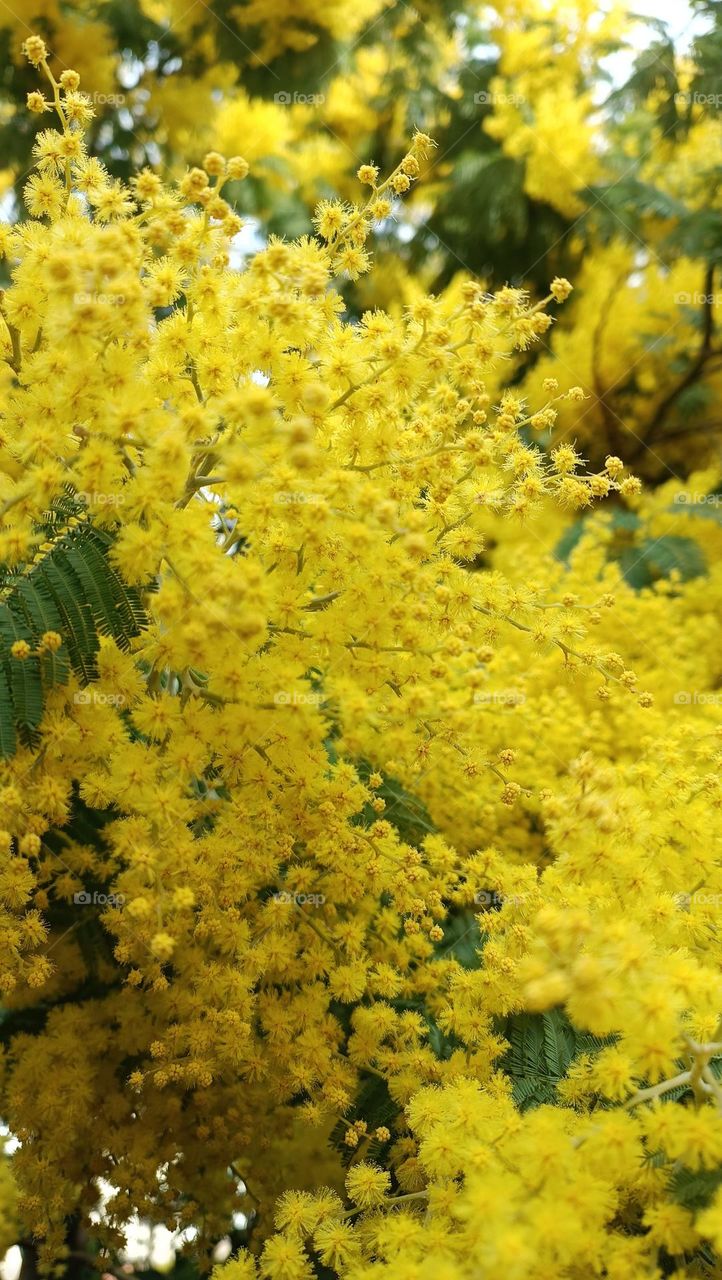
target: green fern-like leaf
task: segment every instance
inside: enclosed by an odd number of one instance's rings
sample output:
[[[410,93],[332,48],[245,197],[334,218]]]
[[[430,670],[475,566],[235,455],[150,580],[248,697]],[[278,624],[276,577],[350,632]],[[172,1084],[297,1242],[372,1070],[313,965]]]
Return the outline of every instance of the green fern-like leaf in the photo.
[[[67,523],[82,509],[70,493],[59,499],[38,529],[53,542],[47,554],[33,564],[9,571],[0,567],[0,756],[10,756],[15,751],[18,737],[27,746],[36,741],[48,691],[57,685],[67,683],[71,669],[84,686],[97,677],[97,656],[102,636],[110,636],[122,650],[128,650],[132,639],[147,623],[140,593],[127,585],[109,559],[114,536],[86,521]],[[38,650],[45,632],[58,632],[63,642],[56,651]],[[12,656],[12,645],[19,640],[25,641],[33,652],[25,659]]]
[[[43,591],[42,580],[32,582],[24,577],[18,583],[14,598],[17,613],[21,609],[30,630],[41,634],[52,631],[62,634],[63,625],[54,601],[47,591]],[[66,648],[64,646],[56,652],[46,651],[41,660],[44,681],[53,685],[67,683],[70,667]]]
[[[9,668],[11,696],[14,707],[14,719],[24,741],[29,742],[42,717],[43,700],[40,665],[39,659],[33,655],[25,659],[13,656],[11,650],[16,642],[25,641],[31,649],[35,646],[32,632],[7,604],[1,604],[0,609],[0,638]]]
[[[9,676],[7,668],[8,664],[3,660],[0,664],[0,754],[4,757],[12,756],[16,749],[16,734],[11,690]]]
[[[684,1207],[697,1210],[705,1208],[722,1183],[722,1171],[718,1168],[710,1170],[693,1170],[686,1168],[679,1168],[674,1173],[671,1181],[670,1188],[673,1198]]]
[[[554,1101],[556,1086],[567,1073],[570,1063],[581,1053],[596,1053],[609,1042],[576,1030],[562,1011],[554,1009],[540,1014],[516,1014],[509,1017],[504,1031],[509,1047],[501,1061],[502,1068],[511,1079],[514,1099],[521,1110]]]
[[[364,1080],[361,1084],[354,1102],[353,1119],[365,1120],[369,1134],[382,1125],[392,1129],[399,1109],[392,1099],[386,1082],[375,1076]],[[355,1149],[347,1144],[345,1140],[348,1124],[340,1120],[331,1132],[330,1137],[331,1144],[340,1156],[344,1164],[348,1164],[354,1155]],[[380,1144],[371,1143],[373,1149],[378,1151]],[[369,1149],[365,1156],[373,1155],[373,1150]]]
[[[71,665],[83,685],[97,677],[95,634],[92,611],[87,601],[82,598],[75,577],[69,571],[69,567],[49,556],[36,576],[53,601],[61,619],[60,632],[68,649]]]

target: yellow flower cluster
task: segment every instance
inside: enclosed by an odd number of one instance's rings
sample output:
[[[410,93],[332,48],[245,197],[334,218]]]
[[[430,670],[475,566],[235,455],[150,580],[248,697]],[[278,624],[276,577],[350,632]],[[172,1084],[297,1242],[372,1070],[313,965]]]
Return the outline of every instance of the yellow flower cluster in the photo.
[[[373,23],[392,0],[363,0],[352,4],[347,0],[241,0],[230,8],[229,18],[242,34],[253,33],[261,38],[252,52],[255,63],[272,60],[287,50],[298,52],[308,49],[318,42],[320,35],[329,35],[334,38],[356,38],[364,27]],[[191,0],[190,6],[185,0],[140,0],[142,10],[155,21],[167,24],[171,30],[192,33],[199,25],[213,29],[205,4],[200,0]],[[242,49],[249,52],[247,44]]]
[[[522,1280],[569,1275],[649,1276],[669,1254],[681,1264],[669,1274],[688,1276],[681,1259],[722,1240],[720,1194],[698,1212],[685,1187],[716,1188],[722,1152],[720,1057],[722,1053],[722,989],[718,935],[722,737],[716,637],[722,612],[722,529],[714,518],[693,521],[690,491],[672,482],[639,504],[636,514],[653,546],[689,536],[692,523],[711,569],[684,583],[675,571],[641,593],[627,584],[614,560],[615,525],[605,512],[592,517],[567,565],[550,556],[564,525],[551,511],[529,521],[515,538],[498,515],[487,517],[492,573],[512,570],[556,598],[560,609],[519,590],[506,624],[535,632],[523,650],[506,645],[497,624],[489,630],[481,680],[465,683],[459,667],[448,666],[435,714],[455,726],[445,745],[431,736],[421,766],[400,771],[406,786],[423,797],[437,833],[423,844],[438,859],[449,860],[454,839],[459,880],[451,898],[474,938],[473,913],[481,911],[481,966],[457,963],[451,940],[425,990],[426,1006],[446,1049],[430,1051],[428,1026],[410,1054],[388,1038],[389,1012],[357,1009],[351,1055],[383,1076],[404,1113],[388,1158],[392,1187],[364,1144],[347,1177],[345,1203],[326,1190],[299,1193],[304,1215],[291,1218],[280,1201],[276,1235],[260,1254],[260,1277],[302,1277],[315,1254],[343,1280],[380,1276],[459,1280],[506,1271]],[[550,1101],[520,1115],[508,1045],[523,1034],[517,1072],[534,1077],[533,1019],[541,1020],[558,1071]],[[513,809],[479,777],[463,788],[454,783],[451,758],[474,724],[489,756],[520,781]],[[561,673],[553,646],[561,636],[581,642],[589,628],[620,684],[598,688],[573,660]],[[400,724],[373,755],[383,769],[403,763],[404,727]],[[631,700],[619,650],[630,654],[654,696]],[[710,472],[690,478],[691,492],[713,491],[720,475]],[[583,1033],[577,1054],[563,1052],[564,1024]],[[243,1254],[220,1273],[227,1280],[252,1260]],[[355,751],[371,749],[366,727],[354,739]]]
[[[600,161],[592,141],[596,131],[594,102],[590,89],[580,89],[580,83],[588,82],[590,69],[605,51],[610,38],[619,39],[627,21],[615,5],[609,13],[600,12],[599,4],[583,0],[568,5],[550,6],[543,0],[497,0],[498,24],[494,31],[501,52],[499,72],[490,83],[490,99],[494,111],[484,126],[489,135],[500,141],[506,154],[525,161],[525,189],[531,198],[549,203],[567,218],[578,218],[587,207],[577,193],[598,176]]]
[[[618,238],[589,254],[575,282],[576,294],[555,329],[547,350],[521,378],[521,391],[533,402],[551,377],[565,393],[580,383],[589,397],[581,415],[569,399],[562,401],[550,436],[539,439],[575,440],[591,459],[601,461],[609,451],[634,462],[635,468],[657,481],[706,465],[710,455],[710,427],[716,426],[711,408],[722,391],[717,346],[703,337],[704,313],[708,308],[711,327],[719,324],[719,296],[704,263],[680,256],[667,267],[652,247],[646,257]],[[697,369],[698,409],[691,417],[685,410],[683,395],[690,363]]]

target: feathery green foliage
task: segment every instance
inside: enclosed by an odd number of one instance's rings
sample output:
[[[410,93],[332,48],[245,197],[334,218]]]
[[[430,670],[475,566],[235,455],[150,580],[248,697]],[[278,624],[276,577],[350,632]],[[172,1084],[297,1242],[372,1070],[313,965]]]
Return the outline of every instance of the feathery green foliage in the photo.
[[[82,507],[69,497],[50,511],[43,531],[48,535],[49,549],[39,554],[32,563],[10,570],[0,568],[0,755],[13,755],[18,741],[30,746],[37,738],[47,694],[53,686],[68,682],[71,670],[84,686],[97,677],[97,657],[101,636],[111,636],[123,651],[145,625],[145,613],[139,591],[126,585],[109,560],[113,534],[77,517]],[[63,644],[54,652],[39,649],[44,632],[58,632]],[[25,659],[12,656],[11,647],[17,640],[25,641],[33,652]]]

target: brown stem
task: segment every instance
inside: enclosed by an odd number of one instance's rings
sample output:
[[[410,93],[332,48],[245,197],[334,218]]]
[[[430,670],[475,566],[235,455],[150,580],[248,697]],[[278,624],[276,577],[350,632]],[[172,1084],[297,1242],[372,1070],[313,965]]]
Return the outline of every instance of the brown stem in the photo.
[[[622,282],[626,273],[621,273],[615,279],[600,309],[598,320],[593,333],[592,344],[592,375],[594,390],[600,408],[611,450],[618,449],[619,433],[617,416],[608,403],[606,397],[613,388],[604,388],[602,384],[600,361],[602,339],[606,323]]]
[[[682,393],[696,381],[713,352],[712,343],[714,331],[713,302],[714,274],[715,268],[713,264],[707,264],[705,271],[703,288],[704,296],[702,315],[702,341],[697,355],[678,384],[667,393],[658,405],[637,450],[633,456],[637,456],[643,448],[647,447],[664,434],[664,426],[669,413]]]

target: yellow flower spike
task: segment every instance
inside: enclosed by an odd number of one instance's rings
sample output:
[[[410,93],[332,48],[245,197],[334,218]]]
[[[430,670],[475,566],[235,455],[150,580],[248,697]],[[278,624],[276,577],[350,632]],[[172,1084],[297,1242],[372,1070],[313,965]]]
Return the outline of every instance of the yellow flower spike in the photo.
[[[37,91],[32,91],[27,94],[27,106],[30,111],[36,114],[41,114],[52,109],[50,105],[41,92]]]
[[[45,43],[42,38],[36,35],[31,35],[25,41],[23,45],[23,52],[32,65],[37,67],[46,60],[48,53]]]
[[[353,1202],[361,1209],[367,1209],[381,1205],[390,1189],[391,1182],[388,1172],[367,1162],[361,1162],[352,1168],[347,1175],[346,1184],[349,1195]]]
[[[378,166],[371,164],[364,164],[357,170],[357,177],[361,183],[375,187],[379,174]]]
[[[226,167],[226,171],[228,178],[235,180],[242,180],[246,178],[250,171],[250,167],[247,161],[241,156],[236,155],[229,158]]]

